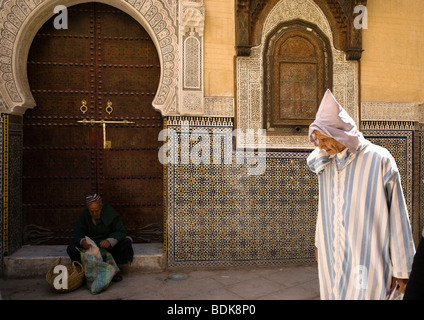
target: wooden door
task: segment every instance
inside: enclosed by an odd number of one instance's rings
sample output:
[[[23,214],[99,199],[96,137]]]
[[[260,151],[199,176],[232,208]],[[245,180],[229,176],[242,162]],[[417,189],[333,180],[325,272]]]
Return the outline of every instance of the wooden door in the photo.
[[[159,142],[158,135],[163,127],[162,115],[153,109],[152,102],[159,83],[160,67],[156,49],[147,32],[130,16],[112,7],[97,3],[89,3],[68,8],[68,29],[54,29],[53,18],[45,23],[34,39],[28,58],[28,78],[37,106],[24,115],[23,189],[24,209],[24,242],[31,243],[66,244],[71,241],[73,225],[84,207],[85,196],[94,192],[98,193],[120,213],[127,229],[136,242],[161,241],[161,230],[163,222],[163,168],[158,159]],[[82,119],[132,121],[132,125],[108,124],[106,128],[107,140],[111,141],[111,149],[103,149],[103,131],[101,125],[84,125],[77,122]],[[81,107],[85,99],[87,110]],[[112,108],[107,108],[110,100]]]

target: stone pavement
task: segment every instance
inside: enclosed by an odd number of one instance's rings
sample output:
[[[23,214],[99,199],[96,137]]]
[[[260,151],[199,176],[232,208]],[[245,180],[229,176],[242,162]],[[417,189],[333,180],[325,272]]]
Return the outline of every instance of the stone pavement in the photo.
[[[96,295],[91,294],[85,285],[70,293],[58,293],[51,289],[44,278],[39,276],[23,279],[0,279],[0,297],[4,300],[319,300],[319,290],[317,270],[317,264],[283,266],[219,269],[215,270],[178,270],[155,272],[122,272],[123,280],[119,282],[112,282],[106,290]]]

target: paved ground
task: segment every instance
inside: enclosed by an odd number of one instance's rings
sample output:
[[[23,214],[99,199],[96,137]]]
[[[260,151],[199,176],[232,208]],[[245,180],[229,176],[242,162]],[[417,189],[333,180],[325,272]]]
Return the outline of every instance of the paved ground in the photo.
[[[124,273],[122,282],[112,282],[106,290],[96,295],[91,294],[85,285],[70,293],[57,293],[51,289],[44,278],[39,277],[28,279],[0,279],[0,291],[2,300],[319,300],[319,289],[316,263],[299,266],[240,268],[236,269],[167,271],[158,273],[148,273],[132,272]],[[179,280],[171,279],[176,274],[185,278]]]

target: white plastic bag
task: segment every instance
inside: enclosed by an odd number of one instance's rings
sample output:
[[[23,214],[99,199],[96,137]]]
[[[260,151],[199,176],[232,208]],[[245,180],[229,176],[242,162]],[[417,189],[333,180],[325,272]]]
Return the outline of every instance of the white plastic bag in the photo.
[[[100,250],[97,246],[95,242],[90,238],[87,235],[85,238],[86,242],[90,245],[90,247],[87,251],[87,253],[91,254],[98,260],[103,260],[101,255]]]
[[[86,250],[81,253],[81,260],[84,267],[84,271],[86,279],[87,286],[92,294],[96,294],[106,289],[110,283],[115,274],[120,271],[118,267],[113,258],[112,254],[103,249],[105,257],[105,261],[103,261],[102,255],[99,249],[92,239],[85,237],[86,241],[91,246]]]

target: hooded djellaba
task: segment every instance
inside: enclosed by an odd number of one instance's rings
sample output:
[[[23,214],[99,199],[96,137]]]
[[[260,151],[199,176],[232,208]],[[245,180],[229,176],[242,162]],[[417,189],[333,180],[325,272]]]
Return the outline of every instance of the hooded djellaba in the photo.
[[[399,283],[398,294],[404,292],[415,252],[408,212],[403,193],[397,166],[389,151],[366,140],[344,108],[336,100],[331,91],[327,89],[314,120],[309,129],[309,139],[317,147],[306,160],[309,168],[318,175],[319,189],[319,199],[315,243],[317,255],[321,299],[344,300],[382,300],[387,298],[395,282]],[[331,156],[324,150],[319,149],[319,142],[316,131],[327,137],[335,140],[344,146],[343,151]]]

